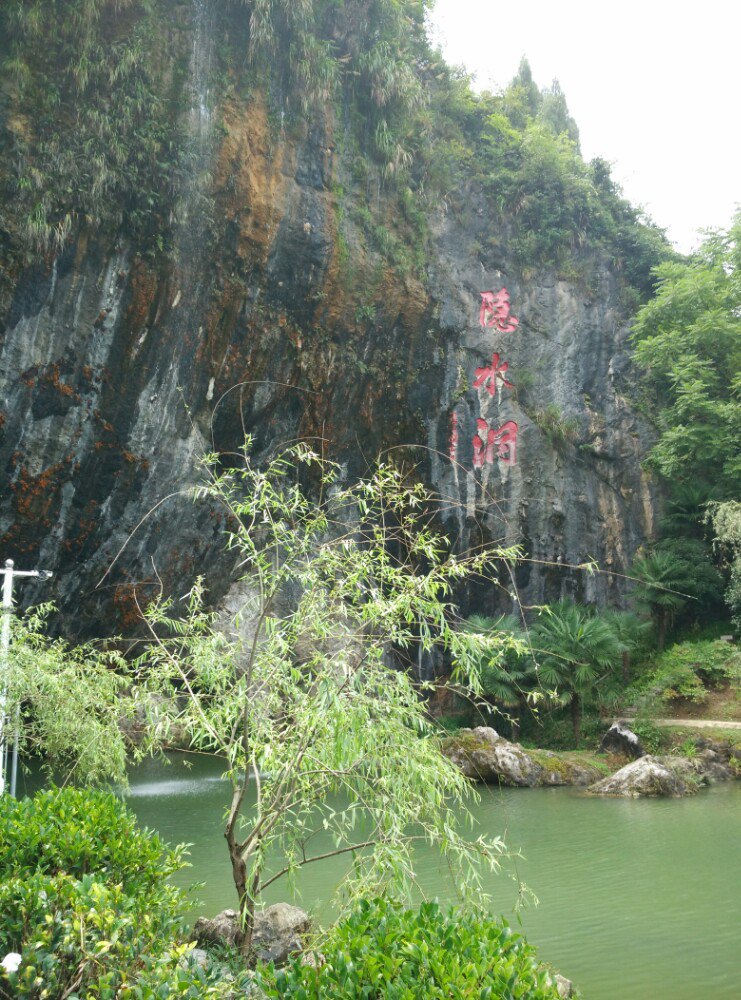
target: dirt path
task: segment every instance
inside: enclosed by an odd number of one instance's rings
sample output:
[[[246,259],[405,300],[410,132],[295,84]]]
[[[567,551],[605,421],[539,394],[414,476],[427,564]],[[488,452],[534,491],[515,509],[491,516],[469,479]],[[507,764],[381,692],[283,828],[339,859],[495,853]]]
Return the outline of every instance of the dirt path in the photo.
[[[698,729],[709,728],[734,729],[741,729],[741,721],[694,719],[653,718],[644,720],[661,727],[696,728]],[[635,719],[629,719],[628,722],[635,722]]]

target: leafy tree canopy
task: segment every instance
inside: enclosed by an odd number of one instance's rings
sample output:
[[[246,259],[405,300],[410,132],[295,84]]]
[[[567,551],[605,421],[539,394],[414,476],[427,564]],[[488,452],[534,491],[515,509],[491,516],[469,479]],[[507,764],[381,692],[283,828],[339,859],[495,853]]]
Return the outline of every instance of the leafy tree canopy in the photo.
[[[729,231],[710,234],[698,252],[685,262],[667,262],[657,267],[658,289],[656,297],[641,308],[634,326],[635,358],[644,370],[644,381],[658,425],[659,438],[650,455],[650,462],[668,481],[697,489],[699,484],[706,484],[707,496],[720,500],[736,496],[741,486],[741,369],[741,251],[741,216],[737,216]]]
[[[460,831],[454,809],[464,806],[470,789],[457,768],[441,756],[437,736],[425,723],[424,707],[407,674],[387,666],[386,653],[392,647],[446,648],[464,675],[476,678],[476,666],[466,634],[452,629],[454,587],[473,573],[487,573],[497,558],[513,558],[512,550],[456,558],[449,553],[447,542],[430,528],[430,499],[421,487],[408,487],[399,471],[382,467],[367,481],[344,487],[338,470],[299,445],[260,469],[246,455],[243,466],[215,476],[204,492],[223,506],[233,526],[227,542],[240,555],[245,599],[240,614],[220,627],[204,609],[199,586],[185,602],[157,601],[147,612],[153,640],[141,659],[140,688],[154,695],[148,733],[156,746],[175,723],[188,734],[193,748],[223,756],[232,794],[225,835],[245,932],[243,948],[249,950],[257,898],[270,882],[328,856],[312,849],[316,831],[329,830],[337,853],[354,856],[342,888],[352,897],[379,890],[406,892],[414,880],[413,843],[420,838],[440,847],[457,872],[459,889],[476,882],[479,863],[494,864],[502,843],[481,839],[472,844]],[[322,500],[312,503],[302,486],[301,477],[320,478]],[[285,868],[267,875],[267,854],[285,858]],[[251,782],[257,789],[256,802],[249,804],[246,790]],[[333,793],[347,793],[348,805],[337,806]],[[175,686],[183,692],[179,702],[169,697]]]

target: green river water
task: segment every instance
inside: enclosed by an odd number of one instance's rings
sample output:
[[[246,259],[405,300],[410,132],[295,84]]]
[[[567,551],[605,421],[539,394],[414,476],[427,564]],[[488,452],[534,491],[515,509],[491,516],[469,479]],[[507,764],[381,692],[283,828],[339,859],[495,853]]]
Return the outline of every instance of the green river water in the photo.
[[[521,912],[522,929],[544,958],[577,984],[587,1000],[737,1000],[741,997],[739,932],[741,867],[735,838],[741,803],[739,783],[726,783],[681,800],[630,800],[591,798],[574,789],[484,789],[476,814],[482,832],[503,836],[523,857],[504,862],[501,872],[488,881],[494,910],[514,923],[519,878],[540,898],[539,906],[530,905]],[[187,770],[182,756],[174,756],[170,767],[153,761],[139,768],[132,777],[129,801],[141,821],[171,842],[190,842],[192,868],[181,875],[181,883],[203,882],[196,912],[211,915],[236,902],[221,828],[228,789],[220,779],[218,762],[200,758]],[[294,900],[321,920],[332,917],[330,897],[347,861],[339,859],[305,867],[297,883],[302,898]],[[455,900],[455,888],[433,852],[419,850],[418,869],[423,892],[442,901]],[[288,888],[278,882],[270,891],[268,902],[288,898]]]

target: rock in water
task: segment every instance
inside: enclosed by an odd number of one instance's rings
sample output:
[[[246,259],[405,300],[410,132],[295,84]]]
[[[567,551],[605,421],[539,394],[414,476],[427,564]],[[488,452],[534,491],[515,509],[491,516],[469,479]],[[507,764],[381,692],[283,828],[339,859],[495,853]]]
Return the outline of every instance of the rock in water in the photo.
[[[486,782],[495,782],[512,786],[529,787],[548,785],[587,785],[600,775],[598,769],[588,764],[575,763],[549,751],[526,751],[518,744],[505,740],[491,727],[478,727],[474,729],[463,729],[443,742],[443,752],[467,777]]]
[[[671,765],[683,776],[706,785],[728,780],[733,777],[733,772],[727,761],[718,754],[711,750],[702,750],[693,757],[678,757]]]
[[[551,985],[555,986],[559,998],[566,1000],[575,996],[575,991],[573,982],[558,973],[548,972],[548,980]]]
[[[499,781],[510,785],[532,787],[536,785],[541,770],[517,744],[512,744],[500,737],[496,731],[489,727],[479,727],[472,729],[463,729],[444,743],[442,752],[468,777],[486,782]]]
[[[623,721],[615,721],[603,736],[598,750],[603,753],[621,754],[636,759],[645,755],[645,751],[642,746],[638,737]]]
[[[610,776],[589,787],[588,791],[594,794],[610,795],[630,797],[657,796],[669,796],[678,797],[691,794],[697,790],[697,785],[688,774],[686,778],[679,773],[679,769],[662,758],[645,755],[622,768]]]
[[[527,754],[534,763],[542,769],[537,781],[538,786],[588,786],[601,777],[603,772],[595,765],[584,761],[576,761],[554,752],[543,750],[528,750]]]
[[[565,1000],[574,996],[574,987],[572,982],[565,977],[559,974],[555,974],[555,983],[559,997]]]

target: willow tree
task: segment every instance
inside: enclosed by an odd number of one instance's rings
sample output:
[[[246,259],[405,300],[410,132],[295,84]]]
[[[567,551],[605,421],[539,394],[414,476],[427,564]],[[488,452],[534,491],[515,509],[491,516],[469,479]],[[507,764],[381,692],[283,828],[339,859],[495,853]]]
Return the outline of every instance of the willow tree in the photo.
[[[468,661],[466,636],[451,629],[453,590],[471,573],[486,573],[505,552],[489,552],[459,559],[449,554],[446,540],[431,529],[431,499],[420,485],[407,487],[400,472],[387,466],[355,485],[343,485],[336,472],[302,445],[260,469],[246,455],[240,468],[216,475],[201,495],[222,505],[232,527],[227,540],[243,570],[244,607],[226,624],[204,610],[202,587],[197,584],[184,601],[160,600],[147,613],[153,641],[139,663],[142,695],[182,693],[182,700],[148,698],[159,714],[151,717],[152,738],[166,740],[171,725],[186,729],[194,749],[222,756],[232,797],[225,821],[225,836],[242,922],[244,952],[250,949],[256,906],[265,887],[305,866],[342,853],[353,858],[343,885],[343,899],[384,890],[404,895],[414,882],[414,842],[421,840],[437,845],[457,872],[460,887],[476,885],[480,863],[495,865],[500,841],[468,840],[461,832],[457,816],[471,794],[467,781],[440,753],[438,738],[425,721],[424,706],[408,675],[388,663],[391,649],[413,646],[448,648],[463,672],[475,674],[476,663]],[[315,850],[313,837],[322,830],[331,834],[332,850]],[[301,480],[313,479],[313,501],[302,487]]]

